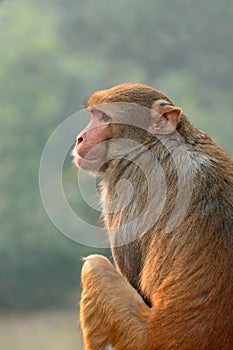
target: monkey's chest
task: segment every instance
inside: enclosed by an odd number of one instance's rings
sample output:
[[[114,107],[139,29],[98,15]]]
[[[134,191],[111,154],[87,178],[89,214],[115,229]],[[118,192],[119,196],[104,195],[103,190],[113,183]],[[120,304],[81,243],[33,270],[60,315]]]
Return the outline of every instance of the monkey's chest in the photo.
[[[144,262],[142,257],[142,253],[136,242],[129,244],[125,246],[113,247],[112,250],[114,261],[118,270],[132,286],[142,297],[149,307],[150,305],[151,307],[149,299],[141,293],[140,284],[140,277]]]
[[[138,289],[141,269],[141,263],[140,254],[137,254],[133,248],[134,247],[126,246],[114,247],[112,250],[114,261],[118,270],[127,280],[135,289]]]

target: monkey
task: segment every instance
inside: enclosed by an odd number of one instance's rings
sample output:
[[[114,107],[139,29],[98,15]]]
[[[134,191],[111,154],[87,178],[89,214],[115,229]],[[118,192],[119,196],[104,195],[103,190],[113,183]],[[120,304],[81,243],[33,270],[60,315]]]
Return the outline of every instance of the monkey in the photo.
[[[116,350],[233,350],[233,163],[227,154],[204,132],[195,127],[184,113],[163,93],[147,85],[135,83],[124,83],[109,89],[95,92],[87,99],[86,107],[91,115],[90,123],[78,136],[73,152],[74,161],[77,167],[101,178],[100,188],[103,213],[115,266],[104,256],[95,254],[85,257],[81,275],[82,289],[80,304],[80,319],[85,350],[102,350],[110,347]]]

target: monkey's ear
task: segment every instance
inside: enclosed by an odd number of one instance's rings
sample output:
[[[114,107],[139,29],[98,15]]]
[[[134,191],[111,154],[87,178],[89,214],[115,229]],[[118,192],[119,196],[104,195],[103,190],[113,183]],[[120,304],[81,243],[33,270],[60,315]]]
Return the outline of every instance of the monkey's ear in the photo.
[[[150,132],[154,134],[162,134],[166,135],[171,133],[176,129],[180,119],[180,114],[181,116],[182,112],[181,108],[175,106],[170,104],[168,101],[164,100],[157,100],[153,105],[151,111],[151,123],[149,129]]]

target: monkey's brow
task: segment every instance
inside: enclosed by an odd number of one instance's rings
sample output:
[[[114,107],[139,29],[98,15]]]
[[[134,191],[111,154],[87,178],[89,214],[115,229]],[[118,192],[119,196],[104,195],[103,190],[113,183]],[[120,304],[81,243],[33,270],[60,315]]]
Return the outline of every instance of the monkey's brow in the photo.
[[[90,113],[99,112],[103,112],[101,110],[95,107],[87,107],[87,109]]]
[[[169,106],[167,105],[171,106],[171,103],[169,101],[163,100],[157,100],[156,104],[157,102],[159,106]]]

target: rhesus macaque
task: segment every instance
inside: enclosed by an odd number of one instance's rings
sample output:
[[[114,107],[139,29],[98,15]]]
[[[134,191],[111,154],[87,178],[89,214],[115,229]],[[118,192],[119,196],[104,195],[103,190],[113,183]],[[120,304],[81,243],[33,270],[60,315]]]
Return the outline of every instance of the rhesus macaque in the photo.
[[[160,92],[148,86],[134,83],[126,83],[107,90],[95,92],[87,101],[87,108],[91,114],[91,120],[86,128],[78,137],[73,153],[77,166],[102,176],[101,193],[103,204],[103,213],[109,234],[109,239],[116,269],[112,265],[107,258],[99,255],[92,255],[86,258],[82,269],[81,324],[86,350],[102,350],[110,346],[116,350],[228,350],[233,349],[233,163],[225,153],[203,132],[194,127],[179,107],[175,106],[169,98]]]

